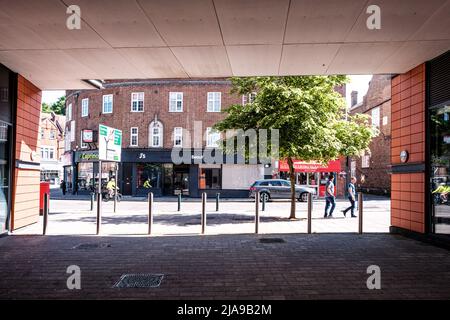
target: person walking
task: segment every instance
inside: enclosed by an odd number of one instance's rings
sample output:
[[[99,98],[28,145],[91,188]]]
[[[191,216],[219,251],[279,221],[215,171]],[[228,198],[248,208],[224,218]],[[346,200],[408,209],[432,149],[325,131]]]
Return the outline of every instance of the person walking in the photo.
[[[66,195],[66,184],[64,180],[62,180],[60,184],[60,187],[62,191],[63,196],[64,195]]]
[[[331,173],[328,178],[328,181],[326,185],[325,196],[326,203],[325,208],[324,218],[331,217],[336,205],[335,203],[334,188],[334,175],[335,174]],[[329,213],[328,214],[328,210],[330,207],[331,206]]]
[[[357,194],[356,191],[355,185],[357,181],[356,177],[351,177],[351,181],[348,185],[348,198],[350,202],[350,206],[344,210],[342,210],[342,211],[345,217],[346,215],[346,214],[350,209],[351,213],[351,217],[356,217],[356,215],[354,214],[356,199]]]

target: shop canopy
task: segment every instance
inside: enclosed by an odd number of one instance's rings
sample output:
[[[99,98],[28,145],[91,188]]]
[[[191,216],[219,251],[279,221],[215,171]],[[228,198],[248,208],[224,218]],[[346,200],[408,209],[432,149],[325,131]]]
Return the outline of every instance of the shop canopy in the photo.
[[[293,165],[294,163],[294,168],[295,172],[340,172],[341,170],[340,160],[333,160],[324,165],[318,162],[308,161],[294,160]],[[279,172],[289,172],[289,168],[288,164],[286,160],[279,160]]]

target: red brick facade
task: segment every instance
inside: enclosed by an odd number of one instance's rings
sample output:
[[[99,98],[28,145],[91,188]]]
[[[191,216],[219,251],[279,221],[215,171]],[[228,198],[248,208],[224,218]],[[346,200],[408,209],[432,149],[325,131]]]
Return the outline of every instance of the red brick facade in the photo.
[[[408,164],[425,164],[425,64],[422,64],[408,72],[397,76],[392,79],[392,133],[391,162],[393,166],[401,164],[400,155],[401,151],[406,150],[409,154]],[[391,225],[418,232],[425,233],[425,173],[421,172],[410,173],[392,173],[391,216]]]
[[[351,114],[361,113],[371,116],[374,109],[379,108],[379,135],[375,137],[369,146],[370,150],[368,167],[363,167],[361,157],[353,158],[352,160],[355,166],[354,173],[358,180],[361,188],[365,193],[385,194],[389,194],[391,187],[390,163],[391,133],[391,77],[383,75],[374,75],[371,81],[366,95],[361,103],[354,106],[350,111]]]
[[[163,148],[173,148],[172,136],[174,127],[181,127],[185,130],[189,130],[193,136],[194,121],[202,121],[203,129],[203,135],[207,128],[212,126],[224,117],[224,112],[207,112],[207,92],[221,92],[221,111],[233,104],[242,103],[242,97],[230,94],[231,82],[222,79],[201,81],[191,80],[166,80],[162,81],[134,82],[130,85],[108,83],[104,90],[86,90],[75,92],[68,92],[67,105],[72,104],[72,120],[75,120],[75,126],[76,130],[75,141],[72,145],[72,149],[79,149],[82,129],[97,129],[99,123],[123,130],[123,148],[130,148],[130,127],[139,127],[138,148],[149,148],[149,125],[156,117],[163,125]],[[169,92],[183,92],[183,112],[169,112]],[[144,112],[131,112],[131,96],[132,92],[144,92]],[[109,114],[102,114],[102,96],[113,93],[113,112]],[[81,100],[89,97],[89,115],[81,118]]]
[[[14,173],[14,181],[12,197],[12,219],[11,224],[12,230],[37,222],[39,218],[39,185],[40,177],[38,147],[39,128],[41,104],[41,90],[23,77],[19,75],[18,80],[17,105],[16,118],[16,128],[15,139],[16,143],[15,162],[19,161],[25,164],[29,163],[38,165],[32,170],[33,165],[28,169],[15,168]]]

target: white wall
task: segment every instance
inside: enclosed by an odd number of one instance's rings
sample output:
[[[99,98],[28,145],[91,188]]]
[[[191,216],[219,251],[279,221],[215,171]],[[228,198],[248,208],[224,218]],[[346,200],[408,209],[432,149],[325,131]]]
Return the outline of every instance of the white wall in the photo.
[[[252,165],[224,164],[222,172],[222,189],[248,189],[255,180],[262,179],[264,178],[264,165]]]

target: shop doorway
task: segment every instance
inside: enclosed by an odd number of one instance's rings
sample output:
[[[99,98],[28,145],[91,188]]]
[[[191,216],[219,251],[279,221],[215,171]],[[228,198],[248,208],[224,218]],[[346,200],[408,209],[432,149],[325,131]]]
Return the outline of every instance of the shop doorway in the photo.
[[[132,195],[132,178],[133,170],[132,163],[124,163],[122,165],[122,169],[123,185],[122,187],[123,195]]]
[[[175,165],[173,168],[173,190],[175,195],[181,194],[187,196],[189,196],[189,166],[187,165]]]

